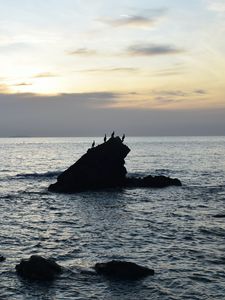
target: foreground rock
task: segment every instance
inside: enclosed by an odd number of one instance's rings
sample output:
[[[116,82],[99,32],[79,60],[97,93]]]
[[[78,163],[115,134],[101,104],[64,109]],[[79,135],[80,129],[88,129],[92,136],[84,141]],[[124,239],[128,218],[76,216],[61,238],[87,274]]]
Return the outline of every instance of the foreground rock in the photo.
[[[32,280],[40,280],[45,281],[52,280],[58,275],[63,272],[62,271],[62,267],[60,266],[54,261],[50,259],[46,259],[42,257],[37,255],[33,255],[27,260],[22,259],[21,261],[16,267],[17,274],[25,278]]]
[[[88,149],[87,153],[82,156],[78,161],[61,174],[58,177],[56,183],[49,186],[49,190],[57,192],[75,192],[82,191],[90,189],[95,189],[113,187],[119,187],[124,186],[127,171],[124,166],[125,162],[124,160],[130,150],[126,145],[124,145],[119,137],[113,137],[106,142],[102,144],[92,148]]]
[[[154,176],[156,177],[149,176],[142,178],[127,178],[126,176],[127,172],[124,159],[130,151],[130,150],[119,137],[111,137],[108,141],[100,145],[91,148],[74,164],[57,177],[57,182],[49,186],[49,191],[67,193],[73,193],[81,191],[115,187],[155,187],[160,188],[173,185],[177,186],[181,186],[181,182],[177,179],[173,179],[163,176]]]
[[[132,262],[116,261],[115,262],[114,260],[106,263],[97,263],[94,267],[94,268],[98,274],[104,275],[115,279],[139,279],[150,275],[154,275],[154,270],[150,269],[146,267],[140,266]]]

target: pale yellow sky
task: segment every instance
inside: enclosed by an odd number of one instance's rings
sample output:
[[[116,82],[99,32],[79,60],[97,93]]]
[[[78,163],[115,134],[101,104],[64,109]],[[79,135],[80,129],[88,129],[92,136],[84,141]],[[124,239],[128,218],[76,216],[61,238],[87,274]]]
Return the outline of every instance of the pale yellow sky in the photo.
[[[66,0],[62,5],[60,1],[45,1],[36,6],[34,1],[23,1],[17,2],[12,0],[6,2],[1,0],[1,36],[0,45],[1,79],[1,92],[8,93],[32,93],[49,95],[67,93],[106,92],[123,93],[114,104],[120,106],[140,106],[164,108],[185,108],[220,105],[225,105],[224,97],[225,91],[223,80],[225,74],[224,33],[225,13],[223,1],[211,1],[195,0],[188,3],[181,1],[152,1],[151,5],[146,1],[124,1],[114,1],[113,5],[106,1],[72,1]],[[159,90],[163,91],[161,98],[165,99],[157,104],[155,100],[155,90],[160,95]],[[180,90],[187,95],[185,97],[171,96],[171,92]],[[196,90],[204,90],[204,93],[192,94]],[[168,90],[168,102],[166,98],[165,90]],[[137,93],[131,97],[125,93]]]

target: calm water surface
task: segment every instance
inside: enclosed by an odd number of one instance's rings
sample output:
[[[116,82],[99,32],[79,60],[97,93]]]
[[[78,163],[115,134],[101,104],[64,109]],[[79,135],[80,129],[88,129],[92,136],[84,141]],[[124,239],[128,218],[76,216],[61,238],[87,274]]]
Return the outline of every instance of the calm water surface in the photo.
[[[184,299],[216,299],[223,300],[225,293],[225,218],[213,218],[215,214],[225,214],[225,137],[152,137],[150,138],[127,138],[126,143],[132,149],[126,160],[127,171],[132,175],[164,175],[178,178],[183,182],[183,187],[171,187],[164,189],[129,189],[107,190],[99,192],[89,192],[70,195],[48,193],[47,188],[49,184],[55,182],[57,175],[77,160],[91,145],[93,138],[20,138],[0,139],[0,253],[8,259],[0,264],[0,299],[50,299],[54,300],[91,299],[121,300],[157,299],[161,300]],[[59,279],[50,284],[30,283],[16,276],[14,267],[23,258],[28,258],[32,253],[56,258],[59,264],[68,269]],[[125,259],[155,269],[155,276],[134,282],[124,281],[110,281],[98,276],[80,272],[90,268],[93,264],[113,259]],[[103,141],[99,138],[95,138],[97,144]]]

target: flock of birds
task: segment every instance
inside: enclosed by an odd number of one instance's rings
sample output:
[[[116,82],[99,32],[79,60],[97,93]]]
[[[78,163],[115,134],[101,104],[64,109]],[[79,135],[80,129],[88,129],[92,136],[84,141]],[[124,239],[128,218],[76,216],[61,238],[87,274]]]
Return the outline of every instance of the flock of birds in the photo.
[[[124,133],[121,139],[122,143],[123,142],[125,138],[125,134]],[[113,131],[110,138],[114,138],[115,132]],[[105,133],[104,140],[104,144],[107,140],[107,136]],[[95,141],[93,141],[92,146],[93,149],[95,146]]]

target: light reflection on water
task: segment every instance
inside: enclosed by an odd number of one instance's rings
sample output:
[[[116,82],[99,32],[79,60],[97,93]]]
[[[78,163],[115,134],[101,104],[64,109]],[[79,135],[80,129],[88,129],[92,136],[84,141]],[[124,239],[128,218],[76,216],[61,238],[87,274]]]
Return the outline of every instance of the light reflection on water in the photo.
[[[225,226],[224,219],[213,218],[214,214],[225,212],[224,204],[225,196],[225,160],[224,155],[225,137],[184,137],[154,138],[127,138],[126,141],[131,150],[126,160],[126,166],[129,173],[142,175],[149,174],[160,174],[181,179],[184,187],[172,187],[165,189],[123,189],[81,193],[74,195],[65,195],[49,193],[46,189],[50,183],[54,182],[57,175],[81,156],[92,143],[93,138],[34,138],[0,139],[1,156],[0,171],[0,197],[1,227],[0,236],[1,240],[0,253],[6,256],[7,260],[0,265],[0,299],[166,299],[224,299],[225,286],[224,257],[224,242]],[[127,282],[109,281],[97,276],[79,273],[80,268],[87,269],[95,263],[110,259],[125,259],[154,268],[156,275],[134,283]],[[17,277],[14,270],[15,265],[19,260],[34,254],[55,257],[61,265],[67,267],[67,272],[52,284],[31,284]],[[94,138],[98,144],[103,139]]]

